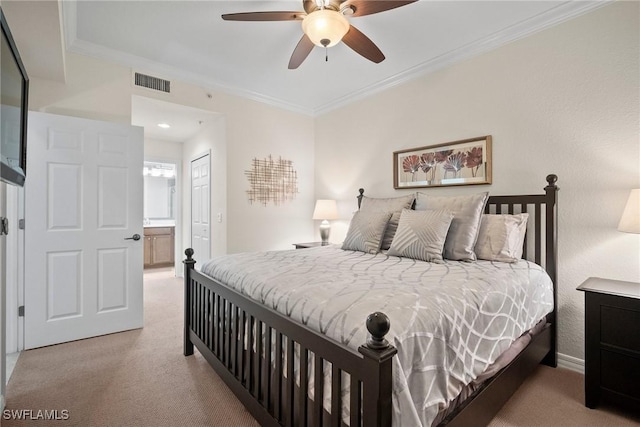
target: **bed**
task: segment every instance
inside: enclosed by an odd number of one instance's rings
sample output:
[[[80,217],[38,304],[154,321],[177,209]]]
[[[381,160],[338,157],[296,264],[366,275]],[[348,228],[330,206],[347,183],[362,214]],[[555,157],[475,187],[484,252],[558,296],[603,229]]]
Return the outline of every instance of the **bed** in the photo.
[[[196,270],[191,248],[185,251],[185,281],[184,356],[192,355],[196,347],[262,426],[328,425],[335,426],[447,425],[451,426],[486,425],[532,370],[540,363],[556,367],[556,301],[557,177],[549,174],[544,194],[528,195],[490,196],[484,208],[486,214],[527,214],[529,218],[522,254],[523,261],[511,264],[488,261],[429,264],[384,253],[370,254],[346,251],[333,247],[228,256],[207,267],[208,274]],[[477,347],[488,347],[492,358],[471,356],[473,368],[462,363],[442,388],[461,394],[449,405],[450,395],[436,398],[422,396],[415,415],[405,419],[412,388],[424,389],[424,378],[414,375],[403,377],[402,372],[427,372],[426,368],[404,369],[415,364],[406,354],[413,353],[426,360],[431,352],[420,346],[408,350],[405,325],[418,323],[404,307],[425,301],[415,288],[403,294],[399,283],[408,283],[415,275],[422,284],[425,275],[433,275],[436,282],[457,283],[460,277],[479,276],[480,287],[491,281],[491,286],[511,280],[512,273],[549,281],[550,298],[546,299],[547,310],[539,313],[529,309],[508,308],[513,315],[499,314],[496,319],[517,318],[518,328],[523,327],[527,338],[518,354],[498,369],[492,363],[521,332],[507,321],[502,326],[504,336],[491,333],[491,342],[474,341]],[[335,284],[333,265],[342,265],[353,284],[346,293],[339,293],[345,285]],[[460,388],[488,367],[498,371],[472,387]],[[419,307],[432,316],[449,296],[442,296],[433,307]],[[498,306],[509,300],[521,301],[525,296],[502,295]],[[483,295],[483,288],[473,289],[464,288],[459,292]],[[273,270],[270,280],[258,281],[269,270]],[[283,289],[265,287],[280,280]],[[486,310],[483,306],[473,317],[480,319]],[[438,287],[424,289],[425,293],[437,294]],[[288,275],[292,271],[307,271],[305,275]],[[362,188],[357,202],[360,208],[363,197]],[[313,308],[311,304],[324,304],[322,310]],[[541,299],[534,288],[534,294],[528,299]],[[467,336],[484,334],[469,330]],[[466,353],[454,347],[452,354]],[[535,325],[536,334],[526,332]],[[425,333],[421,330],[415,330],[412,336]],[[307,298],[313,288],[316,296]],[[423,365],[433,366],[432,360]],[[446,365],[460,365],[455,361]],[[368,306],[375,308],[365,313]]]

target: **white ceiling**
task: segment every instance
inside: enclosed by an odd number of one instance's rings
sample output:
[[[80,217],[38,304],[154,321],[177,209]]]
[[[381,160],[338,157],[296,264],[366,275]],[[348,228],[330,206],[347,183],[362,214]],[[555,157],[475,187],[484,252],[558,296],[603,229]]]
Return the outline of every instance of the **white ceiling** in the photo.
[[[189,1],[147,0],[138,1],[62,0],[30,1],[3,0],[2,6],[30,76],[59,81],[66,80],[63,49],[120,63],[144,73],[167,79],[178,79],[208,88],[246,97],[313,116],[401,83],[407,80],[461,61],[605,5],[609,1],[436,1],[424,0],[382,13],[349,19],[351,23],[375,42],[387,57],[381,64],[375,64],[363,58],[341,43],[329,49],[326,63],[324,50],[316,47],[297,70],[286,68],[291,54],[302,35],[301,22],[245,22],[223,21],[220,16],[225,13],[281,10],[302,11],[302,0],[256,1]],[[215,115],[205,111],[135,96],[132,102],[132,124],[144,126],[146,137],[175,141],[187,140],[202,127],[200,123],[215,120]],[[161,130],[156,124],[170,121],[171,130]]]
[[[291,54],[302,35],[300,22],[245,22],[223,21],[220,16],[224,13],[279,10],[302,11],[302,1],[85,1],[62,1],[66,43],[69,50],[126,64],[144,72],[153,72],[163,78],[175,78],[259,100],[311,115],[315,115],[423,73],[454,63],[598,7],[604,2],[572,1],[421,1],[381,13],[351,19],[351,23],[373,40],[386,56],[385,62],[375,64],[363,58],[341,43],[329,49],[326,63],[324,49],[316,47],[302,65],[294,71],[287,68]]]

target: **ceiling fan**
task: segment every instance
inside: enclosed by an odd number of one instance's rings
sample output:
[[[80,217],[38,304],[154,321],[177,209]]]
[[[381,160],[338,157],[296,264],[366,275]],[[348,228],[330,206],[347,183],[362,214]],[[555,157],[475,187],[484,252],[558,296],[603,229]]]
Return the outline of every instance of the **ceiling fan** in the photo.
[[[315,46],[327,48],[333,46],[342,41],[353,50],[362,56],[376,63],[382,62],[386,57],[380,50],[369,38],[349,23],[346,17],[358,17],[377,13],[403,6],[418,1],[414,0],[303,0],[304,12],[288,11],[250,12],[226,14],[221,15],[224,20],[239,21],[302,21],[302,27],[304,34],[294,50],[289,62],[288,69],[297,69]]]

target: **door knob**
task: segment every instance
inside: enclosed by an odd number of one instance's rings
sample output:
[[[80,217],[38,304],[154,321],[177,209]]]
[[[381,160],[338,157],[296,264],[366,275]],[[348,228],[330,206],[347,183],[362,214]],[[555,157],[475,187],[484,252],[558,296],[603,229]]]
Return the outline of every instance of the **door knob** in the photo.
[[[139,234],[135,234],[131,237],[123,239],[126,240],[132,240],[136,241],[140,240],[141,236]]]

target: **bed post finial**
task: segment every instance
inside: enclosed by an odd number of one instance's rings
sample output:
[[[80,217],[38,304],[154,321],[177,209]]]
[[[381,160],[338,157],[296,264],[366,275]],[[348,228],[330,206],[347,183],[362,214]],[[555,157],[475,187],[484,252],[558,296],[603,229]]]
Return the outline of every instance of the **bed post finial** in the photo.
[[[387,315],[381,312],[374,312],[367,317],[366,326],[371,336],[367,340],[367,346],[372,349],[380,350],[389,347],[389,343],[384,337],[390,329],[390,321]]]
[[[187,248],[184,252],[187,258],[184,262],[191,261],[194,259],[192,257],[194,253],[194,250],[191,248]]]
[[[363,197],[364,192],[364,188],[361,188],[357,191],[359,191],[359,195],[357,196],[358,204],[358,209],[360,209],[362,200],[364,196]]]
[[[391,427],[392,423],[391,417],[392,407],[392,378],[392,359],[398,350],[384,338],[390,329],[390,321],[387,315],[381,312],[374,312],[366,318],[366,327],[370,334],[366,344],[360,346],[358,350],[364,357],[363,361],[366,367],[366,381],[369,385],[364,387],[363,396],[364,408],[368,408],[363,414],[363,426]],[[378,386],[371,387],[374,383]]]
[[[551,187],[555,187],[556,186],[555,183],[556,183],[558,179],[557,175],[553,174],[549,174],[548,176],[547,174],[546,181],[547,181],[549,186]]]

